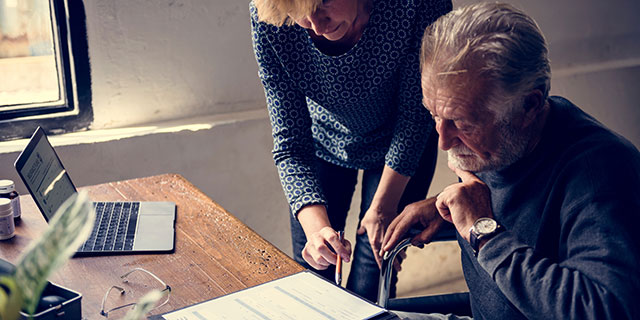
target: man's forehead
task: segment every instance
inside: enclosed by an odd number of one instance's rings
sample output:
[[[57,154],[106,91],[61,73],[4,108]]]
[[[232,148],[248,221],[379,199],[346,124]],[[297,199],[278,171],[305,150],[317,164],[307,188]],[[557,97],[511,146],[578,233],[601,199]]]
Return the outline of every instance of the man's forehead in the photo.
[[[422,83],[423,97],[423,103],[428,110],[441,116],[452,117],[459,117],[476,115],[484,110],[484,105],[481,101],[486,101],[488,91],[481,80],[458,75],[455,79],[450,78],[445,81],[436,75],[436,77],[423,75]]]
[[[479,91],[486,86],[486,82],[483,77],[467,70],[461,70],[442,72],[433,71],[427,68],[422,74],[421,78],[423,88],[433,88],[444,89],[450,91],[458,91],[462,92],[473,91]]]
[[[472,92],[467,87],[454,82],[446,82],[430,80],[422,82],[423,101],[428,108],[434,108],[437,106],[441,107],[443,103],[446,104],[454,103],[459,104],[471,98]]]
[[[453,119],[462,117],[471,112],[473,112],[472,105],[472,98],[463,92],[453,92],[446,89],[441,89],[437,88],[432,93],[424,96],[426,107],[432,113],[444,117]]]

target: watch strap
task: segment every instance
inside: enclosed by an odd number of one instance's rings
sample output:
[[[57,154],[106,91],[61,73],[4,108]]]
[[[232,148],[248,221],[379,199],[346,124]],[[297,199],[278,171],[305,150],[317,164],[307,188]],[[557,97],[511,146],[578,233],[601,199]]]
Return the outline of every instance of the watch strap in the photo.
[[[470,240],[469,242],[475,256],[477,256],[479,249],[479,248],[481,241],[485,239],[488,240],[492,238],[496,235],[503,231],[505,229],[499,224],[497,224],[496,228],[493,232],[485,234],[479,234],[475,232],[473,226],[470,230]]]

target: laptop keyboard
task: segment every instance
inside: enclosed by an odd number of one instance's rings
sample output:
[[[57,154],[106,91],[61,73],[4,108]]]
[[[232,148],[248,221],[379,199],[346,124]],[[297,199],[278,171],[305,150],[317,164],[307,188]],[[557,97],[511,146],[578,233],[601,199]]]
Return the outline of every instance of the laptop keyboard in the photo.
[[[93,231],[88,239],[77,252],[122,251],[131,251],[133,248],[140,202],[93,202],[96,213],[96,219]]]

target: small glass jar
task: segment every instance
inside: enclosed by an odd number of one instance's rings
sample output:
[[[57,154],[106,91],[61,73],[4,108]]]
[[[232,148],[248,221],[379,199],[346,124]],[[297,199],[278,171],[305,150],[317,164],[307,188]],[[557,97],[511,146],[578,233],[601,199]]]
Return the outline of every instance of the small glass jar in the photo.
[[[0,198],[0,240],[5,240],[14,237],[15,233],[15,224],[13,216],[13,210],[11,200],[4,198]]]
[[[13,209],[14,219],[18,219],[21,217],[21,213],[20,200],[19,195],[17,191],[15,191],[15,183],[11,180],[5,179],[0,181],[0,198],[6,198],[10,200],[12,204]]]

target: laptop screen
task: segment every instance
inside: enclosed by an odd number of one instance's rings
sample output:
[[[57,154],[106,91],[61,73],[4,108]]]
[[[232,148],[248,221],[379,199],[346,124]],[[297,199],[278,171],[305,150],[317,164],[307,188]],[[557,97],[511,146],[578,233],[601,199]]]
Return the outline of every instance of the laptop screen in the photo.
[[[75,187],[42,129],[38,128],[25,149],[20,155],[16,161],[15,165],[18,172],[31,194],[33,198],[48,221],[52,218],[56,211],[64,201],[76,192]]]

